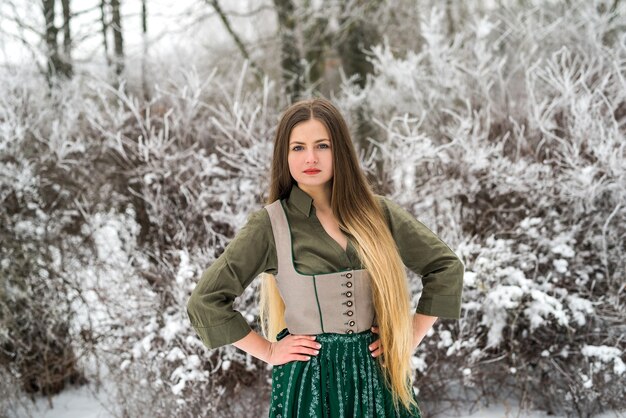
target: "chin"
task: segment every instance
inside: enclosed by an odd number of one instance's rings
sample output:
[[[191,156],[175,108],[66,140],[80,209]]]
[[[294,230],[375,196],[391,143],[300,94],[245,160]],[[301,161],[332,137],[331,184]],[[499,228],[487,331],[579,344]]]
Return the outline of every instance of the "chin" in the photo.
[[[320,186],[324,185],[333,179],[332,178],[332,177],[328,179],[307,178],[296,179],[299,185],[316,186]]]

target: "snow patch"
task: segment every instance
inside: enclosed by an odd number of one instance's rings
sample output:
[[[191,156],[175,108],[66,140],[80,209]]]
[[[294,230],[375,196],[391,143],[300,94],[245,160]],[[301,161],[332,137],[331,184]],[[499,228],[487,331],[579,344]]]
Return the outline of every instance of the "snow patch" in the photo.
[[[600,346],[584,345],[580,352],[586,357],[594,358],[604,363],[614,362],[614,366],[613,370],[616,375],[622,375],[626,371],[626,367],[621,358],[622,354],[621,350],[617,348],[603,345]]]

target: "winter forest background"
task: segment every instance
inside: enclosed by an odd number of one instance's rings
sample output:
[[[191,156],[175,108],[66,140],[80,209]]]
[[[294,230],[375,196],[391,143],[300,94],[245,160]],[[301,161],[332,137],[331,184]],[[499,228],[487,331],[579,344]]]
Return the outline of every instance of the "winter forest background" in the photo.
[[[104,408],[110,417],[262,417],[268,407],[271,367],[230,346],[208,351],[193,332],[184,307],[201,273],[217,258],[251,212],[264,204],[275,124],[282,110],[296,99],[320,94],[333,100],[347,117],[365,171],[376,191],[403,205],[451,246],[467,265],[461,320],[439,320],[414,355],[417,393],[427,417],[469,413],[488,403],[514,402],[526,411],[577,417],[626,415],[626,141],[626,4],[618,0],[346,1],[282,0],[264,1],[170,0],[3,0],[0,4],[0,299],[0,417],[41,416],[31,400],[50,399],[81,384],[108,394]],[[234,305],[257,330],[256,279]],[[414,306],[420,296],[421,280],[410,273]]]

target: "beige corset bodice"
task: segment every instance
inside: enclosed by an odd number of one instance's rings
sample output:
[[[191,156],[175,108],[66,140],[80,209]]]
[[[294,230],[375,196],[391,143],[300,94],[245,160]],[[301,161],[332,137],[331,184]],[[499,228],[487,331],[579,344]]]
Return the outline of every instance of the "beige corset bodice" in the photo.
[[[276,277],[278,288],[286,306],[285,319],[290,334],[356,333],[368,330],[376,324],[370,278],[366,269],[356,269],[319,274],[303,274],[296,271],[293,260],[292,239],[287,216],[280,199],[264,207],[269,212],[276,247],[278,267]]]

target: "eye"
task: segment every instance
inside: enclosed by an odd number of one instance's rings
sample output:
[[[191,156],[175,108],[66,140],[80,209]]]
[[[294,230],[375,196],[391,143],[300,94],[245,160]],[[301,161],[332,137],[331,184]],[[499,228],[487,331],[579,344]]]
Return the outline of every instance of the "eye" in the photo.
[[[319,146],[320,148],[325,149],[329,149],[330,147],[330,145],[325,143],[321,143]],[[298,151],[302,148],[304,148],[301,145],[297,145],[290,149],[294,151]]]

